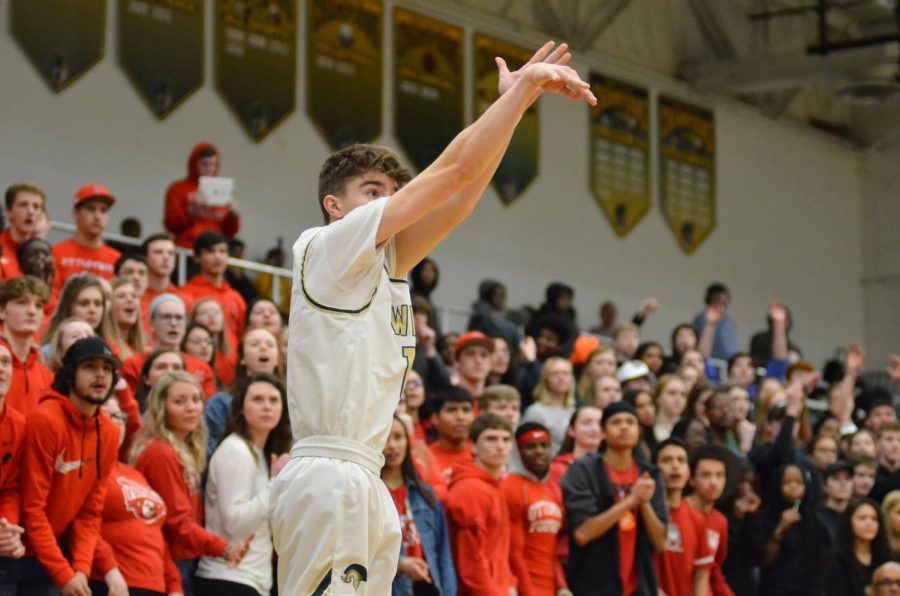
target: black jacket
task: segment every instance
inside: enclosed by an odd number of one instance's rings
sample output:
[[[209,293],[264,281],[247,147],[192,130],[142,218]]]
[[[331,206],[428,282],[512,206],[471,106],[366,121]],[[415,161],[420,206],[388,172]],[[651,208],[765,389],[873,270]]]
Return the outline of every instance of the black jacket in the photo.
[[[618,529],[614,528],[582,548],[570,539],[570,551],[566,572],[568,582],[573,595],[622,594],[622,587],[619,572],[619,554]],[[609,509],[615,502],[615,493],[602,461],[602,453],[594,451],[573,462],[561,481],[570,536],[588,519]],[[639,582],[638,596],[657,596],[658,588],[652,548],[642,518],[638,514],[638,525],[635,564],[638,570]],[[648,471],[656,482],[656,489],[651,500],[651,505],[662,523],[666,525],[668,518],[663,481],[655,467],[636,457],[640,475]]]

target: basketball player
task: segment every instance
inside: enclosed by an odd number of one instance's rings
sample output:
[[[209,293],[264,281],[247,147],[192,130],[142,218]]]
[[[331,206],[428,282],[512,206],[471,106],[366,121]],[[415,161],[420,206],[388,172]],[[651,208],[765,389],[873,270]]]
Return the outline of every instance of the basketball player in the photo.
[[[523,112],[546,91],[593,104],[597,103],[589,88],[567,64],[571,57],[564,43],[557,47],[550,41],[522,68],[511,73],[498,57],[500,98],[475,122],[459,134],[428,168],[413,180],[390,150],[372,145],[353,145],[328,157],[319,175],[319,199],[326,225],[304,231],[293,247],[294,269],[288,354],[288,403],[295,442],[288,465],[278,474],[271,493],[273,539],[279,555],[278,586],[286,595],[363,594],[382,596],[390,593],[400,550],[400,528],[396,509],[378,474],[383,464],[382,452],[415,350],[414,322],[406,274],[471,213],[494,173]]]

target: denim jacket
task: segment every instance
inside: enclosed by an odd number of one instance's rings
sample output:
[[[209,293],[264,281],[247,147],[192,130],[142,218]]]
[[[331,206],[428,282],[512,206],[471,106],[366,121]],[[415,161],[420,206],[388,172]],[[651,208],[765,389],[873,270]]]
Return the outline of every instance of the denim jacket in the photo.
[[[425,557],[429,567],[434,584],[442,596],[457,596],[456,573],[450,550],[448,529],[442,505],[435,496],[435,508],[431,509],[425,499],[410,480],[406,482],[409,505],[415,523],[418,529]],[[398,572],[392,584],[392,596],[412,596],[413,592],[412,580]],[[401,544],[400,558],[404,557]],[[425,488],[433,495],[430,488]]]

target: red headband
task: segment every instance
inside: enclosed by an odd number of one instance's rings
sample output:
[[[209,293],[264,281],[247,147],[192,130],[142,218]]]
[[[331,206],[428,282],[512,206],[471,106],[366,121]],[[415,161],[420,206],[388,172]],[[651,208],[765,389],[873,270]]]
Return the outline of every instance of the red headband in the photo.
[[[534,429],[524,433],[516,439],[517,445],[521,447],[525,444],[538,441],[551,442],[551,436],[547,431],[540,429]]]

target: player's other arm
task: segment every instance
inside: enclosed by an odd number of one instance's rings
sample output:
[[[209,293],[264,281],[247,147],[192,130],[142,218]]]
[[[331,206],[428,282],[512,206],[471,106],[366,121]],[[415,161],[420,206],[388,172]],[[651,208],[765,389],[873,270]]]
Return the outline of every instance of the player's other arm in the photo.
[[[397,262],[394,274],[401,275],[407,272],[468,215],[495,170],[524,111],[544,92],[558,93],[575,99],[583,98],[592,104],[596,101],[585,82],[581,81],[576,72],[563,64],[553,64],[537,61],[518,71],[509,89],[477,120],[458,135],[433,163],[407,185],[391,196],[386,206],[377,231],[376,242],[380,244],[393,236],[397,236]],[[459,199],[455,206],[441,215],[449,220],[439,225],[435,218],[430,219],[427,226],[403,234],[432,211],[446,204],[465,193],[465,199]],[[548,44],[545,55],[553,45]]]

